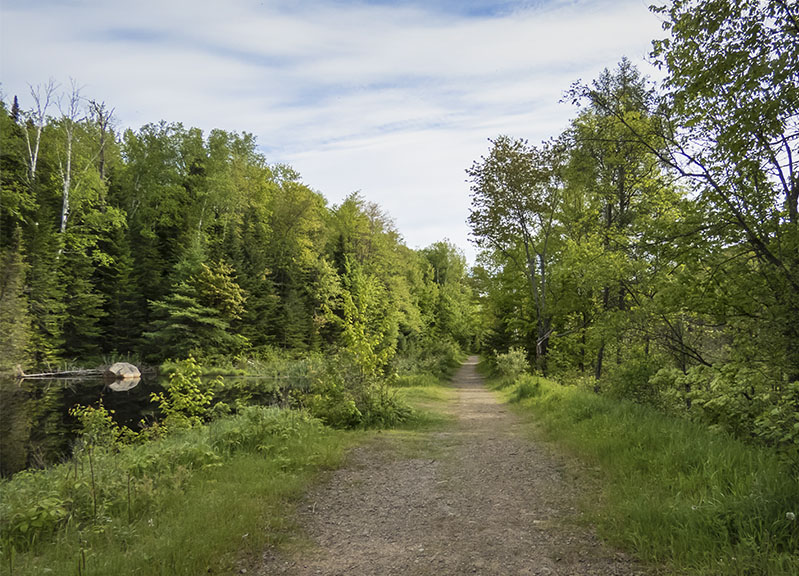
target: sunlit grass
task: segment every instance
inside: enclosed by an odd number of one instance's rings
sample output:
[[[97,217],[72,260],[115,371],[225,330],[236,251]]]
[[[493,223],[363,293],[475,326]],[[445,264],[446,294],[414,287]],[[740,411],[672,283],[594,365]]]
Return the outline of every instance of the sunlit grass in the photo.
[[[539,389],[520,392],[511,386],[504,392],[509,399],[516,396],[521,410],[539,432],[589,465],[583,468],[598,471],[595,484],[602,493],[584,498],[590,517],[607,539],[634,552],[641,559],[668,566],[675,574],[740,575],[799,575],[799,524],[791,515],[799,516],[799,480],[794,469],[765,448],[755,447],[688,421],[671,418],[643,406],[598,396],[590,391],[559,385],[539,378]]]
[[[168,575],[231,574],[235,566],[256,563],[266,545],[282,543],[293,531],[292,520],[293,504],[321,470],[336,467],[348,446],[361,439],[363,433],[337,430],[299,423],[274,437],[256,439],[233,420],[213,423],[207,430],[191,431],[224,446],[220,450],[221,462],[190,472],[178,465],[167,466],[167,471],[155,476],[149,488],[155,494],[144,514],[105,515],[95,523],[81,527],[70,526],[46,543],[38,543],[23,554],[4,549],[2,574],[117,575]],[[165,442],[204,442],[200,439],[184,438]],[[238,447],[229,448],[240,439]]]

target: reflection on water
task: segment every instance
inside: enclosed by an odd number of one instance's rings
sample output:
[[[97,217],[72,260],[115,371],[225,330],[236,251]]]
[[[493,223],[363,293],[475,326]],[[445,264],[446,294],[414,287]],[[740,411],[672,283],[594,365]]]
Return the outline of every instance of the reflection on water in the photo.
[[[152,420],[157,414],[157,405],[150,403],[150,394],[163,389],[157,379],[125,380],[106,384],[102,379],[36,380],[17,380],[0,377],[0,474],[7,476],[27,467],[40,467],[57,462],[69,457],[76,434],[76,421],[69,414],[69,409],[77,405],[96,405],[101,399],[106,409],[114,411],[114,419],[118,424],[128,426],[136,430],[141,419]]]
[[[112,391],[117,392],[121,392],[128,391],[137,386],[141,382],[141,378],[127,378],[120,380],[116,380],[109,384],[108,386]]]
[[[64,460],[71,455],[73,444],[77,436],[75,419],[69,415],[69,409],[77,405],[96,406],[101,399],[106,409],[114,412],[113,417],[118,424],[138,431],[142,420],[150,423],[158,417],[158,406],[150,400],[151,393],[163,391],[163,379],[153,376],[145,376],[141,379],[118,380],[107,384],[100,378],[86,379],[18,380],[0,377],[0,474],[5,477],[29,467],[38,468]],[[281,396],[276,378],[224,378],[225,386],[219,393],[219,400],[232,403],[237,397],[251,403],[266,404],[276,403]]]

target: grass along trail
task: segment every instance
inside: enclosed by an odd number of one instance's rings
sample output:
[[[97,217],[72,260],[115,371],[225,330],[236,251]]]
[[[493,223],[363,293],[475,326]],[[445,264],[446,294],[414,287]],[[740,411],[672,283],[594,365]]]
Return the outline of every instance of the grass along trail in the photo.
[[[451,575],[473,574],[520,575],[639,575],[648,573],[625,556],[603,546],[593,534],[575,521],[577,495],[565,467],[525,434],[522,421],[486,389],[476,369],[477,358],[470,358],[454,377],[452,399],[443,407],[450,417],[431,429],[377,434],[374,440],[353,450],[345,466],[333,473],[307,497],[300,507],[299,520],[308,540],[296,543],[287,554],[267,552],[258,574],[317,575]]]

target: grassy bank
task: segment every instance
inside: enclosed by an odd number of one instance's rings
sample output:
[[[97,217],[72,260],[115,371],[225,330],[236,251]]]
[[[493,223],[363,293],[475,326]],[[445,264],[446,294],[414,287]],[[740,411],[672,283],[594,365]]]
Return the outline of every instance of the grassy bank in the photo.
[[[98,449],[74,461],[43,471],[19,474],[1,485],[3,530],[2,574],[125,575],[129,574],[168,575],[229,574],[238,563],[247,564],[251,555],[255,560],[267,544],[278,542],[288,534],[293,501],[301,494],[321,469],[337,466],[344,451],[362,433],[331,430],[303,413],[273,408],[252,407],[240,414],[155,441],[114,450]]]
[[[537,432],[589,465],[581,468],[593,471],[598,493],[585,500],[590,517],[605,538],[633,552],[643,560],[667,566],[675,574],[728,575],[799,575],[799,479],[796,468],[767,449],[754,447],[691,422],[668,417],[649,408],[596,395],[588,390],[563,386],[539,378],[523,376],[513,382],[494,381],[495,386],[501,386],[509,401],[515,402]]]
[[[247,404],[255,395],[235,384],[201,380],[202,370],[192,358],[175,365],[164,392],[154,397],[164,418],[138,433],[117,426],[104,406],[75,408],[74,414],[84,429],[70,461],[42,470],[22,472],[0,482],[0,574],[143,574],[170,575],[225,574],[258,561],[263,550],[297,534],[291,523],[294,503],[321,470],[339,466],[346,448],[374,433],[363,430],[368,425],[397,426],[396,434],[410,434],[440,426],[447,420],[439,410],[451,394],[442,378],[428,377],[417,368],[415,386],[406,379],[400,388],[350,377],[341,369],[322,372],[304,361],[280,364],[279,376],[290,376],[291,383],[308,381],[307,386],[295,386],[291,404],[305,405],[306,411]],[[330,415],[329,406],[350,407],[361,417],[350,431],[324,425]],[[232,397],[232,404],[215,403],[221,391]],[[437,361],[437,366],[452,368],[453,359]],[[234,405],[237,414],[223,415]]]

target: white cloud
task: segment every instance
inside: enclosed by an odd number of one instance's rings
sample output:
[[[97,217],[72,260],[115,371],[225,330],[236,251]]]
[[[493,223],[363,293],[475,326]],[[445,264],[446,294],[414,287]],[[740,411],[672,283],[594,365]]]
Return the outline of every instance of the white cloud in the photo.
[[[485,18],[464,14],[466,3],[414,3],[369,5],[365,2],[273,2],[190,0],[74,0],[70,2],[4,1],[2,8],[0,78],[7,98],[17,93],[25,106],[28,84],[54,77],[66,85],[70,76],[85,85],[85,94],[115,106],[120,123],[134,127],[162,119],[210,129],[215,127],[256,133],[270,160],[292,163],[308,184],[336,202],[356,189],[385,208],[394,218],[410,246],[423,246],[446,236],[474,254],[466,241],[469,192],[464,170],[488,150],[487,138],[506,133],[536,141],[559,134],[574,111],[557,101],[575,79],[589,80],[625,55],[638,62],[648,52],[650,39],[660,35],[658,22],[642,0],[586,0],[516,3],[517,9]],[[474,10],[488,3],[471,3]]]

